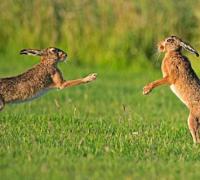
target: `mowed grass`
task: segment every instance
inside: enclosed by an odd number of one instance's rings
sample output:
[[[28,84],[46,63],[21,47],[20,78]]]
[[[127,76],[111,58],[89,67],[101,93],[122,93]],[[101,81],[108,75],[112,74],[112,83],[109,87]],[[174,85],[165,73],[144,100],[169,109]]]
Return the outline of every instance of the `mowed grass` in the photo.
[[[106,69],[95,69],[77,68],[69,64],[61,66],[67,80],[85,75],[91,72],[98,72],[98,78],[96,82],[89,84],[60,91],[58,90],[52,91],[39,99],[25,104],[13,105],[6,106],[4,111],[0,112],[0,175],[1,179],[200,179],[200,146],[193,144],[187,125],[188,110],[171,92],[168,87],[161,87],[155,90],[148,96],[142,96],[142,86],[149,82],[162,76],[158,71],[150,70],[141,72],[123,71],[117,71]],[[1,66],[1,74],[6,75],[12,75],[13,68],[5,64],[4,68]],[[20,72],[27,68],[28,60],[22,69],[20,65],[15,65],[15,73]],[[5,68],[9,70],[4,72]]]

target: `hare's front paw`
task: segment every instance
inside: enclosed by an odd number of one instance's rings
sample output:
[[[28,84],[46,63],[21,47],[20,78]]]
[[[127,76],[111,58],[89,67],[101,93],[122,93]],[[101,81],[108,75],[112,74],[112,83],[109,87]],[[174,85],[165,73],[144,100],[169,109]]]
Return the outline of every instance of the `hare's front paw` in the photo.
[[[153,85],[150,84],[146,85],[143,89],[143,95],[146,95],[150,93],[152,89],[152,86]]]
[[[97,74],[98,73],[94,73],[89,75],[83,79],[84,83],[86,83],[96,80]]]

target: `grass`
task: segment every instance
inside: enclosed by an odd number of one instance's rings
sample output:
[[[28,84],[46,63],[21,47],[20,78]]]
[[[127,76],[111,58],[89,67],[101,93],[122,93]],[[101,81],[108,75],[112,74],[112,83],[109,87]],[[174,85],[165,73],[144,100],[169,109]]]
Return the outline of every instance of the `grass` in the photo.
[[[187,125],[188,109],[170,92],[169,88],[164,87],[154,90],[150,96],[142,96],[142,88],[144,84],[161,76],[159,72],[151,70],[144,73],[139,73],[128,71],[122,71],[118,72],[107,69],[94,69],[99,75],[96,82],[82,86],[70,88],[62,91],[53,91],[41,98],[26,104],[13,105],[7,106],[0,114],[0,179],[111,179],[199,179],[200,175],[200,168],[199,157],[200,151],[199,146],[194,146]],[[63,64],[62,68],[66,77],[74,78],[95,71],[91,69],[81,68],[75,68],[69,64],[67,69]],[[15,72],[18,73],[24,69],[26,65],[15,64]],[[4,75],[11,74],[12,69],[5,66],[8,70]]]

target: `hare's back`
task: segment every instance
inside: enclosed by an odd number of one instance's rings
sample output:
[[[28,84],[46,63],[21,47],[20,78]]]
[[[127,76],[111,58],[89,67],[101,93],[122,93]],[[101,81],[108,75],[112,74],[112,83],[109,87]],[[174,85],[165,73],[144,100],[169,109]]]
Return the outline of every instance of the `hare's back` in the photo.
[[[51,84],[52,82],[50,74],[46,71],[42,72],[37,71],[34,69],[32,69],[18,76],[7,78],[0,79],[0,94],[3,98],[5,102],[19,102],[29,100],[38,97],[48,90],[48,88]]]

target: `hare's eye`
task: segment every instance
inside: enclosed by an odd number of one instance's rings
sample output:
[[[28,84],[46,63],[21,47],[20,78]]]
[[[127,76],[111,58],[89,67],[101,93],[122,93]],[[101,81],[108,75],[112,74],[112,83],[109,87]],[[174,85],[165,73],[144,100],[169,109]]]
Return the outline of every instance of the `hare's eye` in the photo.
[[[57,50],[55,49],[51,49],[52,54],[53,53],[57,53]]]
[[[172,39],[167,39],[167,42],[171,42],[171,43],[175,41]]]

